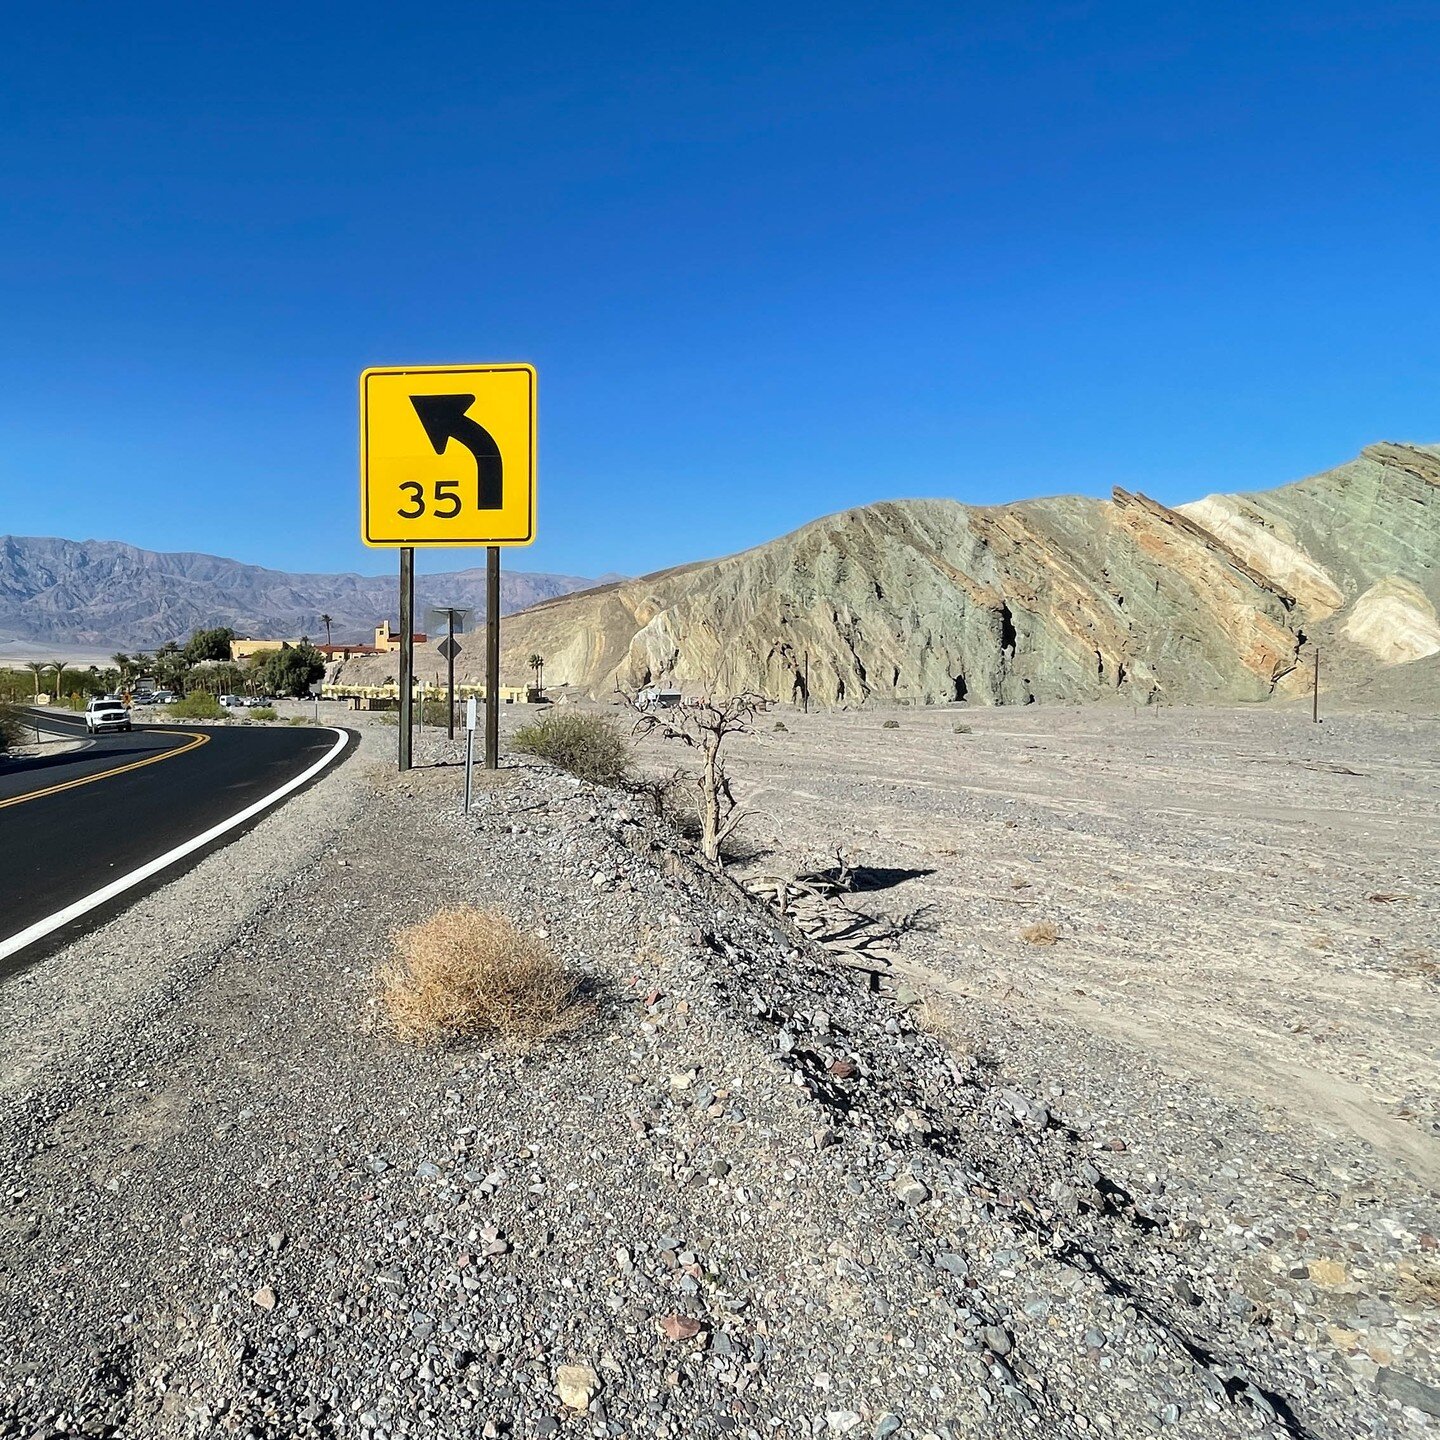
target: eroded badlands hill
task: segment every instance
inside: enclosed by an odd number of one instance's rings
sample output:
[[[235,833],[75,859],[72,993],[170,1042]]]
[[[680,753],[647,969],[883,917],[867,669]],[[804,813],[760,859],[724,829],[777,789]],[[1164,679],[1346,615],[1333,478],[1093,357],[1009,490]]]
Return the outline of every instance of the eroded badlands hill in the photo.
[[[1002,703],[1099,699],[1117,692],[1174,699],[1257,699],[1306,684],[1310,645],[1323,644],[1328,664],[1364,670],[1440,652],[1440,449],[1379,443],[1345,466],[1274,491],[1214,496],[1175,510],[1117,488],[1111,501],[1067,496],[996,507],[972,507],[945,500],[886,502],[828,517],[756,549],[544,602],[507,622],[506,668],[518,678],[531,651],[546,656],[546,684],[571,683],[595,694],[666,678],[688,689],[750,687],[785,701],[801,694],[808,652],[810,694],[822,705],[881,699]]]

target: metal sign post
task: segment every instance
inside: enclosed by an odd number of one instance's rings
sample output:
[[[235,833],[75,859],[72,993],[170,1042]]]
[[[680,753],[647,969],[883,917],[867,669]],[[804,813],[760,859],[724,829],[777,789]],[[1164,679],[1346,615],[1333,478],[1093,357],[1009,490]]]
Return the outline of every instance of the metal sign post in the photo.
[[[414,565],[414,547],[400,547],[400,617],[401,639],[399,670],[399,738],[398,769],[405,772],[412,768],[412,724]]]
[[[500,547],[491,545],[487,550],[487,647],[486,670],[485,769],[498,770],[498,717],[500,658]]]
[[[468,814],[471,806],[474,746],[474,736],[477,723],[477,700],[472,696],[466,701],[466,750],[463,813]]]
[[[446,648],[447,670],[447,738],[453,740],[455,719],[455,682],[454,677],[456,648],[454,637],[454,627],[455,612],[450,609],[447,613],[447,643]]]
[[[437,646],[447,665],[447,697],[448,703],[447,738],[454,739],[456,716],[455,659],[462,649],[455,637],[459,633],[463,633],[470,611],[468,607],[452,607],[436,606],[429,609],[427,616],[427,629],[435,628],[443,617],[447,630],[446,638]]]

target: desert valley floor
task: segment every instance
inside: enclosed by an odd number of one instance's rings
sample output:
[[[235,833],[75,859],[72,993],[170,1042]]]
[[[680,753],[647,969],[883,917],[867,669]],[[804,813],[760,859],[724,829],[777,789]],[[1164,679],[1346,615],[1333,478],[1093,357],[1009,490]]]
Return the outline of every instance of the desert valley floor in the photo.
[[[842,903],[906,920],[882,994],[735,883],[706,874],[640,795],[594,787],[521,755],[479,782],[475,810],[460,814],[459,747],[426,730],[413,773],[394,773],[394,724],[335,708],[359,732],[356,756],[222,851],[6,982],[0,1022],[0,1436],[179,1437],[733,1437],[1233,1437],[1324,1440],[1433,1434],[1440,1417],[1440,814],[1436,719],[1338,712],[1314,727],[1305,709],[907,708],[810,715],[772,710],[732,746],[736,793],[755,806],[730,873],[752,883],[843,864],[864,881]],[[475,1044],[426,1049],[400,1043],[377,1022],[375,974],[399,925],[472,903],[501,910],[583,975],[596,1006],[586,1030],[527,1055]],[[688,757],[651,740],[640,763],[657,776]]]

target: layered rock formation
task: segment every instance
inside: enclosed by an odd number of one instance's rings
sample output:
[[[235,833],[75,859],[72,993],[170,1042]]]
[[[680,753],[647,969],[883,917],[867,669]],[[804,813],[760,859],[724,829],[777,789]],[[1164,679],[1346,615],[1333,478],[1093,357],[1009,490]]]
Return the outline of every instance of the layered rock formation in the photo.
[[[1215,496],[1174,509],[1118,488],[1110,501],[1070,496],[985,508],[938,500],[884,502],[830,516],[756,549],[546,601],[506,621],[504,670],[518,682],[531,652],[546,657],[545,681],[599,695],[654,682],[672,683],[690,693],[752,689],[783,702],[809,695],[824,706],[865,701],[1019,703],[1101,699],[1256,700],[1307,685],[1309,648],[1321,642],[1331,664],[1360,667],[1399,662],[1440,648],[1433,626],[1440,589],[1440,449],[1391,444],[1371,446],[1346,466],[1274,491]],[[479,676],[479,653],[465,666]]]

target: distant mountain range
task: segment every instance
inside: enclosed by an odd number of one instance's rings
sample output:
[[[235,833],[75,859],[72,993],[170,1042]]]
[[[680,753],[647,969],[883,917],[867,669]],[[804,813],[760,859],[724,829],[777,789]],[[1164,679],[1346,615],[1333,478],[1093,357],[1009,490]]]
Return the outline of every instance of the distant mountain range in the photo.
[[[19,641],[26,648],[49,645],[68,650],[148,650],[167,640],[183,639],[198,627],[231,626],[239,635],[324,638],[323,613],[332,616],[331,632],[335,641],[368,638],[380,620],[398,618],[398,587],[396,575],[298,574],[277,571],[205,554],[153,552],[120,542],[0,536],[0,646]],[[417,577],[417,623],[423,623],[424,607],[431,604],[484,607],[484,567]],[[597,583],[578,577],[507,570],[502,571],[502,609],[505,613]]]
[[[749,689],[786,703],[808,694],[820,706],[866,702],[1011,704],[1094,700],[1237,701],[1303,692],[1317,646],[1323,651],[1326,681],[1403,693],[1440,676],[1440,447],[1380,442],[1338,468],[1274,490],[1218,494],[1173,508],[1120,488],[1107,500],[1070,495],[981,508],[946,499],[885,501],[829,516],[751,550],[631,579],[602,581],[509,571],[504,578],[505,627],[503,665],[510,680],[526,679],[529,653],[545,656],[545,682],[602,696],[652,682],[674,684],[691,694]],[[203,555],[153,553],[116,543],[0,538],[0,656],[16,654],[13,637],[71,647],[142,649],[220,623],[251,634],[324,636],[319,614],[329,612],[335,639],[364,638],[381,618],[397,619],[393,576],[291,575]],[[417,603],[482,604],[485,575],[478,569],[422,578]],[[340,678],[368,684],[394,676],[395,655],[346,662]],[[484,646],[465,645],[459,671],[477,679]],[[441,664],[430,645],[416,660],[423,672]]]

